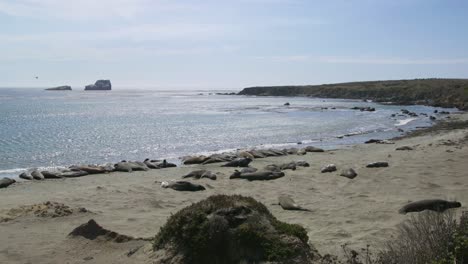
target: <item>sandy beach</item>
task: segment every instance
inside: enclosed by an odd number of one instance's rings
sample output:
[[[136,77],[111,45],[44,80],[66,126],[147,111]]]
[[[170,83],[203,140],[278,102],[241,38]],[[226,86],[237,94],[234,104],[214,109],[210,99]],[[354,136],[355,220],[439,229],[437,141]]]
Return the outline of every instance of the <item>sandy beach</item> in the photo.
[[[345,243],[354,248],[377,246],[391,236],[399,223],[411,216],[397,213],[399,209],[408,202],[423,199],[439,199],[456,200],[462,203],[462,208],[452,209],[458,213],[468,209],[468,188],[468,128],[448,130],[440,130],[398,140],[393,144],[362,144],[322,153],[309,153],[303,156],[292,155],[254,160],[250,166],[260,169],[269,164],[303,160],[309,162],[311,167],[298,167],[296,171],[287,170],[285,177],[270,181],[250,181],[229,178],[234,168],[219,167],[222,163],[206,165],[196,165],[129,173],[118,172],[76,178],[39,181],[22,181],[0,191],[0,235],[0,263],[152,263],[149,241],[133,241],[125,243],[117,243],[79,238],[71,238],[67,236],[74,228],[93,219],[107,229],[130,236],[148,238],[154,236],[170,215],[191,204],[215,194],[239,194],[252,197],[265,204],[279,220],[304,226],[308,232],[311,243],[323,254],[327,253],[338,254]],[[189,172],[200,168],[223,173],[216,181],[205,179],[191,181],[204,185],[208,190],[197,192],[182,192],[161,188],[158,182],[176,180]],[[48,202],[62,203],[71,208],[70,213],[57,217],[46,215],[35,215],[24,206]],[[289,195],[300,205],[313,211],[286,211],[277,205],[277,197],[282,194]],[[354,168],[359,175],[353,179],[338,176],[343,168]],[[390,167],[382,168],[366,168],[367,163],[386,160]],[[320,168],[328,164],[336,164],[338,172],[321,173]],[[468,120],[468,113],[452,115],[452,120]],[[408,145],[415,150],[399,151],[394,149]],[[135,255],[127,252],[141,247]]]

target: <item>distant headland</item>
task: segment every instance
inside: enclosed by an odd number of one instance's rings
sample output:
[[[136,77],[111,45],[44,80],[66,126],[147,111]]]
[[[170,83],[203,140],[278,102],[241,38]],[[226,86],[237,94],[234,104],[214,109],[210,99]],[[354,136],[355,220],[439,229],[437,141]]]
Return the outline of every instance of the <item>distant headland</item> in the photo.
[[[45,90],[50,91],[70,91],[72,90],[71,86],[65,85],[63,86],[61,86],[50,88],[45,89]]]
[[[455,107],[461,110],[468,110],[468,79],[416,79],[412,80],[396,80],[378,81],[356,82],[316,85],[290,86],[269,86],[244,88],[238,95],[275,96],[301,96],[331,98],[356,99],[363,99],[372,100],[378,102],[388,102],[405,105],[416,104],[445,107]]]
[[[85,86],[85,91],[88,90],[111,90],[111,84],[110,80],[98,80],[94,83],[96,84],[92,84]]]

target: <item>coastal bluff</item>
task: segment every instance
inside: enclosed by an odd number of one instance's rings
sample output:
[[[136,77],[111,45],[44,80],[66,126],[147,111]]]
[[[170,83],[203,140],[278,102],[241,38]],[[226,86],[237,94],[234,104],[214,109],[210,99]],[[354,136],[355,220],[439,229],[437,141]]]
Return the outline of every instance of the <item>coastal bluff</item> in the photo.
[[[65,85],[63,86],[61,86],[50,88],[45,89],[45,90],[50,91],[70,91],[72,90],[71,86]]]
[[[361,99],[372,100],[378,102],[387,102],[404,105],[417,104],[445,107],[455,107],[461,110],[468,110],[468,79],[416,79],[412,80],[397,80],[356,82],[316,85],[288,86],[273,86],[251,87],[245,88],[237,95],[276,96],[300,96],[330,98],[357,99]]]
[[[85,91],[88,90],[111,90],[112,86],[110,80],[98,80],[94,83],[96,84],[92,84],[85,86]]]

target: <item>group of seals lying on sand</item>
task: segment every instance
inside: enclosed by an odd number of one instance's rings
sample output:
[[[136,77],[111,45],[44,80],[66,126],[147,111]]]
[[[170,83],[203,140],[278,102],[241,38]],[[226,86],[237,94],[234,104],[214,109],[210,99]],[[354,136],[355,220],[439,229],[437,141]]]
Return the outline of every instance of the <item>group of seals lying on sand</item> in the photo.
[[[461,203],[459,202],[453,201],[449,201],[438,199],[429,199],[427,200],[423,200],[412,202],[402,207],[399,211],[399,213],[404,214],[411,212],[420,212],[425,210],[429,210],[439,212],[443,212],[448,209],[461,207]]]

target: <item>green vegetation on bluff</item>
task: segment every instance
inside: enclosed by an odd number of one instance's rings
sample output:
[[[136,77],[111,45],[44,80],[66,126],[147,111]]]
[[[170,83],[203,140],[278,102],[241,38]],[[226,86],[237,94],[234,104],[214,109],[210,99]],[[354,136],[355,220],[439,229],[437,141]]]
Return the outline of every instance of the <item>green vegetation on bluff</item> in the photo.
[[[251,198],[238,195],[215,195],[185,208],[170,217],[155,238],[153,246],[156,251],[162,249],[169,253],[167,259],[181,259],[180,263],[257,263],[267,261],[278,263],[309,263],[318,256],[308,243],[307,231],[299,225],[283,223],[276,219],[264,205]]]
[[[303,96],[327,98],[362,99],[373,100],[377,102],[390,102],[396,104],[420,104],[433,106],[450,107],[456,107],[462,110],[468,110],[468,79],[416,79],[414,80],[399,80],[379,81],[357,82],[317,85],[293,86],[278,86],[250,87],[242,90],[238,95],[277,96]]]

